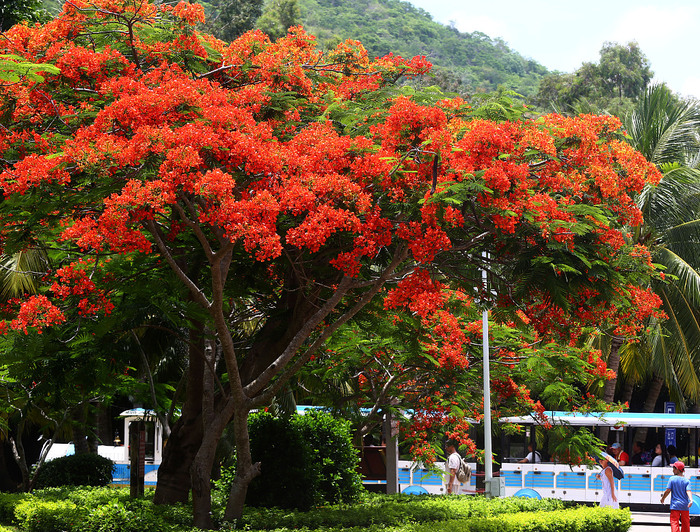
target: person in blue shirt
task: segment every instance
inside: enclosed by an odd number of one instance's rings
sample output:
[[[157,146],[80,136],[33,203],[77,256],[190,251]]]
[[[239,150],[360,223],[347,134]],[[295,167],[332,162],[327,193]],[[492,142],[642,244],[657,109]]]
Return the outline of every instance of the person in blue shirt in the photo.
[[[692,494],[690,490],[690,481],[684,477],[684,462],[677,461],[673,465],[673,476],[669,479],[666,490],[661,497],[661,503],[664,503],[665,499],[669,494],[671,495],[670,506],[670,522],[672,532],[690,532],[689,509],[692,504]]]

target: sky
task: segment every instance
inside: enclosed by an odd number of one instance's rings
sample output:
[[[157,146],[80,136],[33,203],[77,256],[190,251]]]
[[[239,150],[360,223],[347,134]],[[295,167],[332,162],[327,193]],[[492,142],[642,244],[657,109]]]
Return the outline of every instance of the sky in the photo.
[[[647,58],[654,73],[654,81],[665,82],[673,91],[682,95],[700,98],[700,2],[696,0],[596,0],[576,1],[564,0],[408,0],[414,5],[430,13],[435,21],[453,25],[462,32],[480,31],[494,38],[500,37],[513,49],[525,57],[536,61],[551,70],[574,72],[584,62],[598,62],[600,49],[605,41],[625,44],[635,40]]]

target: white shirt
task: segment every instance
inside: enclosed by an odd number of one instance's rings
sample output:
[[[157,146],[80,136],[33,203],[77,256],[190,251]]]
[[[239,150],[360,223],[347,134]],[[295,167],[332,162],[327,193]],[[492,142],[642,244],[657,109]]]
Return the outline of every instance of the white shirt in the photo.
[[[534,454],[534,463],[541,463],[541,456],[539,452],[535,451]],[[526,457],[526,459],[529,463],[533,463],[533,452],[530,452]]]
[[[453,470],[455,471],[454,476],[452,483],[452,493],[459,493],[461,485],[457,477],[457,473],[459,469],[461,461],[460,455],[456,451],[450,455],[445,463],[446,480],[446,484],[449,484],[451,475]]]

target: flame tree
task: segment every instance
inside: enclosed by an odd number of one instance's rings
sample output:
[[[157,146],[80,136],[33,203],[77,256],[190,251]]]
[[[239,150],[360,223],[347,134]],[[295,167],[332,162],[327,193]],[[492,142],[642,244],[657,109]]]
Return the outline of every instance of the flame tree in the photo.
[[[61,15],[45,25],[15,26],[3,35],[2,54],[21,63],[53,65],[60,70],[2,85],[0,236],[4,254],[39,246],[53,259],[40,293],[12,301],[4,309],[3,333],[37,334],[72,317],[80,328],[101,321],[131,284],[151,283],[154,294],[161,289],[157,278],[175,276],[186,294],[191,348],[186,402],[168,443],[156,496],[161,503],[183,498],[192,487],[195,526],[210,528],[210,478],[216,447],[225,427],[231,422],[237,450],[237,469],[225,516],[230,519],[241,517],[248,483],[261,471],[251,460],[247,428],[248,412],[266,405],[311,358],[333,364],[343,357],[343,349],[325,351],[328,340],[379,298],[389,319],[409,315],[420,328],[421,351],[443,380],[473,365],[474,322],[463,310],[471,298],[492,299],[506,326],[517,316],[536,341],[574,345],[584,327],[603,322],[633,335],[658,308],[658,301],[644,287],[655,273],[644,246],[629,246],[621,229],[640,220],[633,196],[660,174],[622,140],[616,118],[592,116],[521,119],[504,108],[472,109],[464,100],[394,87],[397,79],[425,74],[431,66],[422,58],[407,60],[393,56],[370,60],[359,42],[347,41],[324,53],[300,27],[275,43],[259,32],[250,32],[229,44],[194,31],[203,18],[201,6],[186,3],[157,5],[140,0],[77,0],[65,3]],[[505,395],[528,398],[512,374],[499,376]],[[491,271],[496,293],[478,294],[479,268]],[[594,357],[571,349],[589,365],[581,371],[601,371]]]

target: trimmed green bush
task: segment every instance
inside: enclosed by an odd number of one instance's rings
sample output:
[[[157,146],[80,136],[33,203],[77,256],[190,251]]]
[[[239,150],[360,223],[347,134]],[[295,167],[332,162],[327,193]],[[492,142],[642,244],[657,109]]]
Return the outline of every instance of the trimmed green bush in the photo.
[[[582,507],[549,512],[527,512],[512,514],[505,514],[494,517],[480,518],[465,520],[453,520],[436,523],[424,523],[410,528],[411,532],[490,532],[494,531],[505,532],[626,532],[632,525],[630,512],[626,510],[613,510],[608,508],[590,507]]]
[[[91,509],[83,523],[74,530],[78,532],[140,532],[144,531],[153,532],[177,532],[191,529],[192,516],[190,508],[182,505],[164,506],[156,506],[150,500],[140,499],[125,499],[127,500],[116,501]]]
[[[77,454],[54,459],[45,463],[40,470],[37,482],[37,487],[78,486],[105,486],[111,483],[114,464],[112,460],[95,454]]]
[[[268,413],[262,412],[251,415],[249,422],[250,445],[253,462],[262,462],[261,474],[250,483],[247,494],[246,504],[254,506],[307,509],[321,502],[318,490],[320,471],[320,465],[313,455],[311,447],[304,440],[300,432],[294,429],[290,419],[275,417]]]
[[[310,444],[314,462],[320,464],[320,477],[318,481],[318,488],[320,492],[320,497],[323,502],[333,504],[343,502],[347,503],[358,499],[363,491],[361,476],[357,468],[359,459],[357,451],[353,445],[350,421],[336,418],[326,412],[310,410],[301,416],[292,417],[292,426],[299,431],[304,441]]]
[[[309,411],[302,415],[295,415],[290,418],[278,418],[268,413],[258,413],[251,416],[249,424],[252,457],[254,462],[262,462],[262,474],[252,481],[248,489],[246,503],[251,506],[274,507],[306,510],[318,504],[348,503],[358,499],[363,492],[361,480],[357,467],[359,459],[352,442],[351,428],[348,422],[335,418],[326,412]],[[224,482],[220,483],[220,489],[227,495],[232,478],[224,474]]]
[[[12,510],[12,519],[2,519],[3,522],[17,524],[23,532],[138,532],[145,530],[152,532],[186,532],[192,530],[192,508],[185,505],[155,506],[150,499],[131,499],[127,488],[67,488],[63,487],[40,490],[31,495],[6,499],[8,511]],[[14,499],[14,507],[9,507]]]

